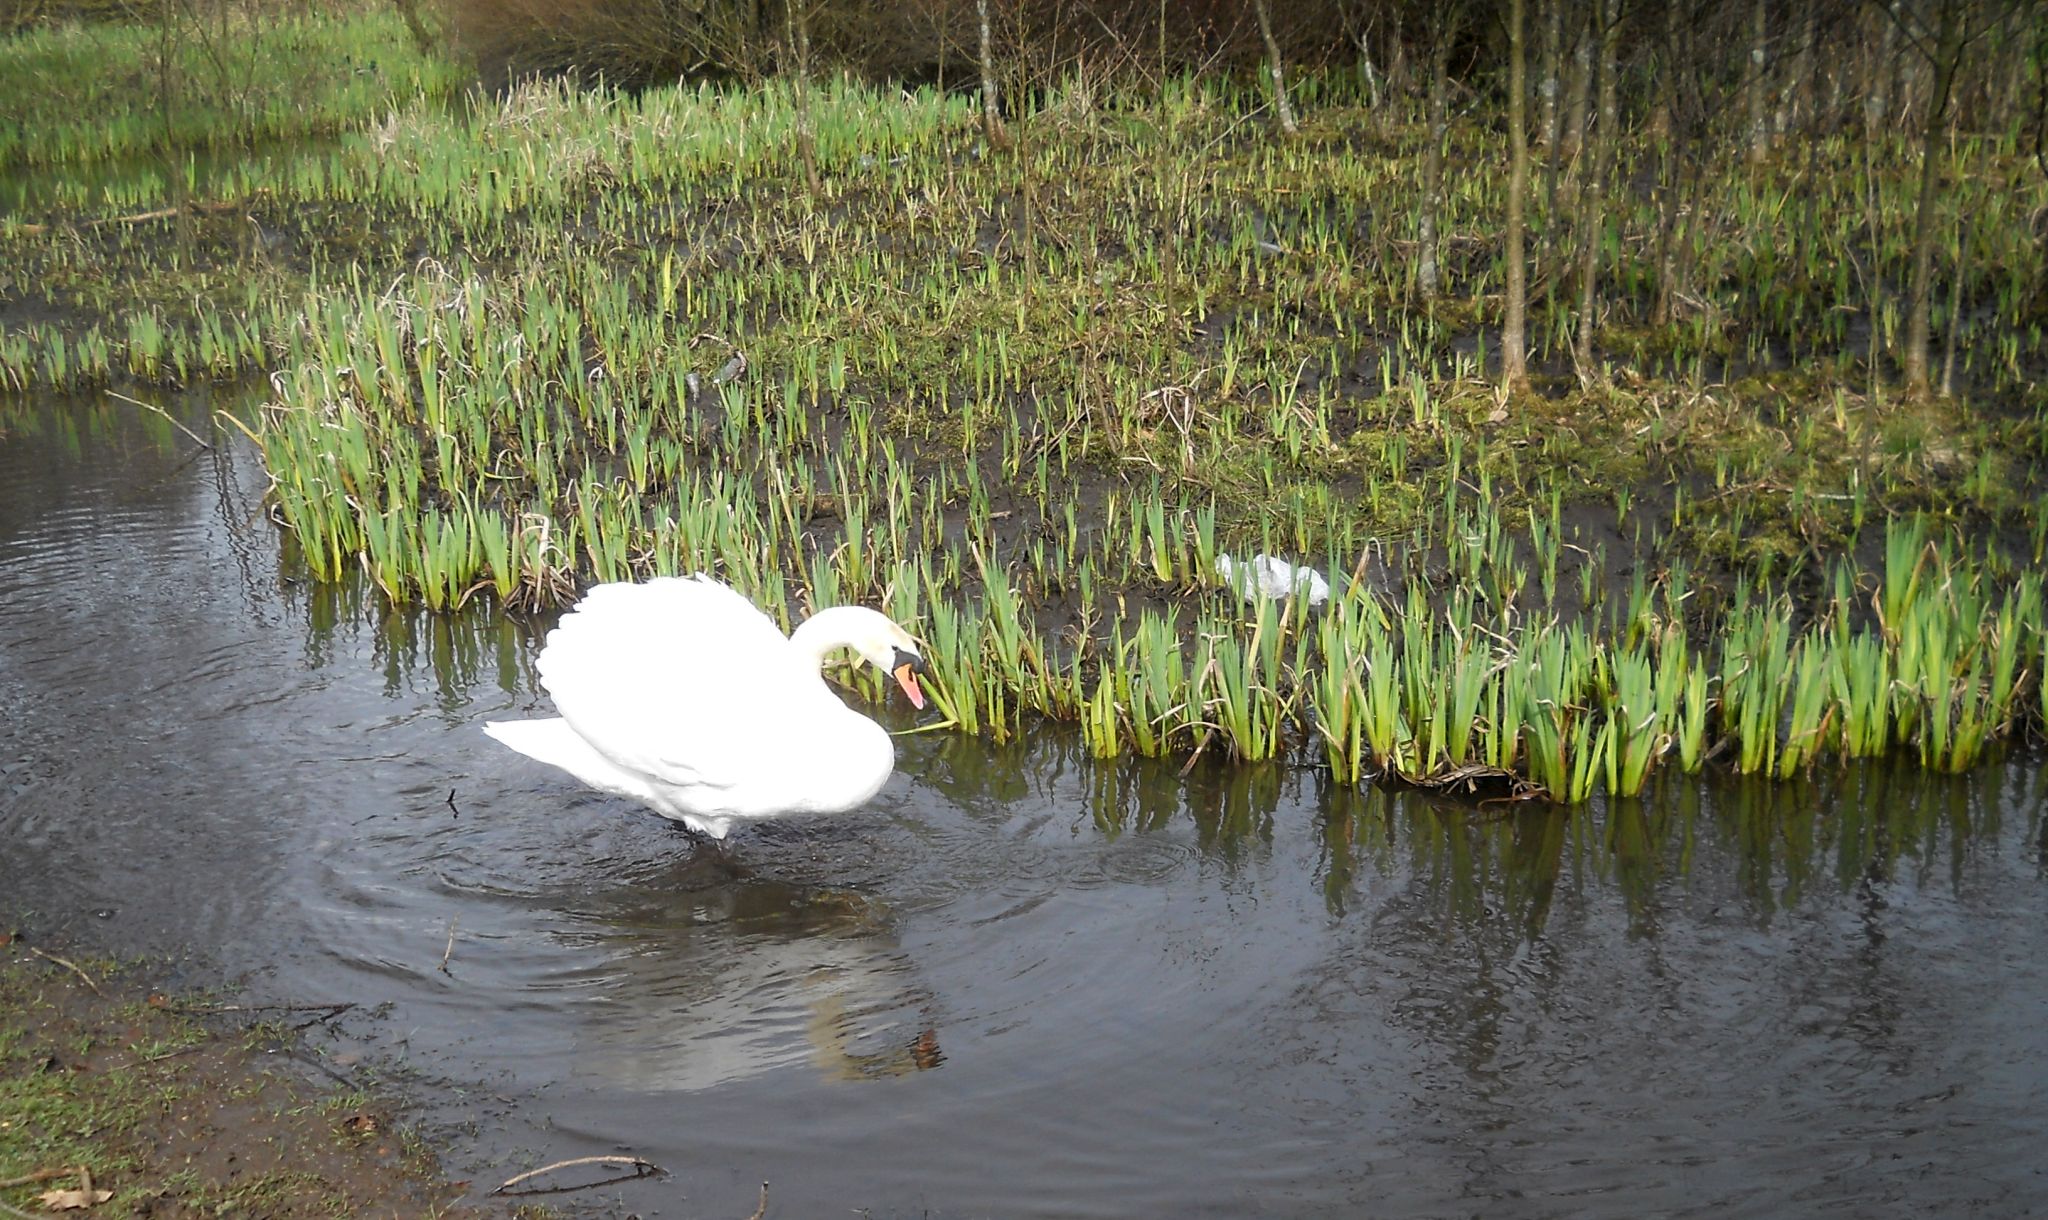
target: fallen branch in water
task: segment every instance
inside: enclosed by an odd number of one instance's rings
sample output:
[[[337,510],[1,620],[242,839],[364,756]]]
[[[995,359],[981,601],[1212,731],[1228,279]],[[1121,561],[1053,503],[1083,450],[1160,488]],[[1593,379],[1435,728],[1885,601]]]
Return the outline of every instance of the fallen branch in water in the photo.
[[[439,967],[440,972],[449,976],[449,962],[455,941],[457,928],[459,924],[459,915],[452,918],[448,929],[447,942]]]
[[[215,447],[159,406],[110,390],[109,396],[157,413],[186,435],[205,450],[211,450]]]
[[[587,1164],[616,1164],[633,1167],[633,1179],[666,1172],[653,1163],[633,1155],[612,1155],[608,1156],[587,1156],[560,1161],[514,1176],[490,1191],[490,1195],[503,1194],[518,1183],[564,1168]],[[551,1188],[545,1192],[538,1191],[521,1193],[554,1193],[560,1191],[585,1189],[589,1186],[605,1185],[609,1182],[595,1182],[575,1187]]]

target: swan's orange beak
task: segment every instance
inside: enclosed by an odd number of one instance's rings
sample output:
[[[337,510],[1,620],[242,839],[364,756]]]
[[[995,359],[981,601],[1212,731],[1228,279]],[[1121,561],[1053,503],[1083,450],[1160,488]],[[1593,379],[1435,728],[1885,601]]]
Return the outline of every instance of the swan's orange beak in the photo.
[[[914,708],[921,709],[925,706],[925,700],[918,682],[913,662],[906,661],[893,669],[893,675],[911,702]]]

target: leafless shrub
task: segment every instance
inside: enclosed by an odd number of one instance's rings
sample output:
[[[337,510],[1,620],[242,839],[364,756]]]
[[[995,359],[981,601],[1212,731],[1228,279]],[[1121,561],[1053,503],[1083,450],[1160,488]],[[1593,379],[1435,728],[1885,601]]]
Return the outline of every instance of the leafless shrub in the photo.
[[[500,86],[535,75],[563,75],[633,86],[679,79],[753,78],[790,67],[785,0],[442,0],[447,26],[490,83]],[[1076,66],[1114,64],[1127,71],[1255,65],[1265,52],[1249,0],[990,0],[992,26],[1007,63],[1027,52],[1034,72],[1064,73]],[[978,49],[976,0],[796,0],[804,4],[815,62],[872,79],[967,80]],[[1309,0],[1272,7],[1275,39],[1291,62],[1310,64],[1353,53],[1342,0]]]

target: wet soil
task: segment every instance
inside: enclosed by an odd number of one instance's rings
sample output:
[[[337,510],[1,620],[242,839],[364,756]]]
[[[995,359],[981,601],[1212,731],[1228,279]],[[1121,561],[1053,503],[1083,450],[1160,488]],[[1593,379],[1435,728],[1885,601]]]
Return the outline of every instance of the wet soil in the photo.
[[[346,1067],[307,1058],[298,1029],[342,1014],[335,1010],[254,1009],[204,996],[173,996],[147,986],[148,965],[110,970],[0,933],[0,1201],[21,1210],[82,1205],[79,1215],[170,1218],[222,1216],[480,1217],[510,1212],[453,1206],[467,1184],[441,1181],[429,1153],[401,1126],[402,1111],[350,1078]]]

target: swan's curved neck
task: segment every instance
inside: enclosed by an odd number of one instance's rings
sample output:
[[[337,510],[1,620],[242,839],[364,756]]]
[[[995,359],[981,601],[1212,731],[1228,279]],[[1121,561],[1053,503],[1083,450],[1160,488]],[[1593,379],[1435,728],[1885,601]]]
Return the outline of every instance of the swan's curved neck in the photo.
[[[836,649],[855,647],[855,641],[866,625],[867,612],[857,607],[833,607],[818,612],[807,619],[791,633],[790,644],[816,668],[822,669],[825,657]]]

